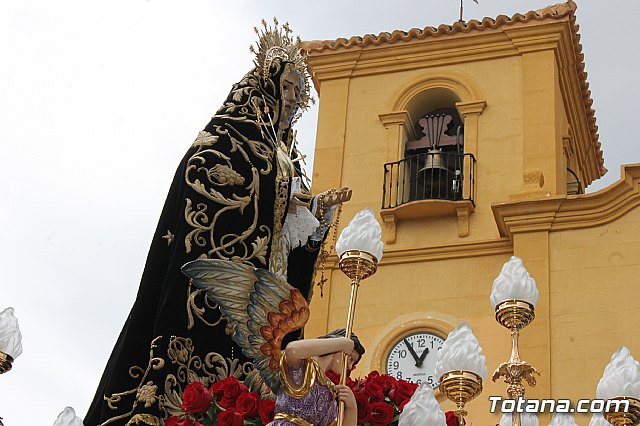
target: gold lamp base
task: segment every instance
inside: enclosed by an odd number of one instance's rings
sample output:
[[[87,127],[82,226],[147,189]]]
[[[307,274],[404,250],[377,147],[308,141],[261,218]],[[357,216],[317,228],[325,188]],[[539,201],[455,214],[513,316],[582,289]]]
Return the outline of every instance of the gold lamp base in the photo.
[[[440,379],[440,383],[439,388],[443,395],[456,404],[458,408],[455,412],[459,417],[463,417],[468,414],[464,409],[464,405],[479,395],[482,391],[482,378],[476,374],[472,372],[464,370],[457,370],[444,373]]]
[[[610,399],[621,401],[625,400],[629,401],[629,407],[628,411],[618,412],[607,412],[603,413],[604,418],[610,423],[615,426],[636,426],[640,424],[640,400],[632,397],[618,397]]]
[[[515,299],[511,300],[507,300],[496,306],[495,311],[496,312],[495,317],[497,322],[510,330],[515,329],[520,330],[527,326],[535,317],[535,310],[534,306],[527,302],[520,300]]]
[[[13,361],[14,361],[13,357],[5,353],[0,351],[0,374],[1,374],[5,373],[11,370]]]
[[[367,278],[375,273],[377,269],[377,264],[378,262],[375,256],[367,252],[358,250],[351,250],[343,253],[341,257],[340,256],[339,266],[343,273],[349,277],[352,280],[359,282],[359,281]]]

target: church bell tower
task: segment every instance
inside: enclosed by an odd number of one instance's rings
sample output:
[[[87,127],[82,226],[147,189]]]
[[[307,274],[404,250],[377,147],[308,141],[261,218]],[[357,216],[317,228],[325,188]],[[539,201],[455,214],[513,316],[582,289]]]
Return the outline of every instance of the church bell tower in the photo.
[[[423,334],[437,344],[459,323],[468,322],[484,349],[490,372],[509,356],[510,340],[496,321],[488,300],[492,283],[506,260],[513,255],[521,257],[541,292],[535,320],[522,336],[520,352],[542,372],[536,387],[527,390],[527,397],[576,397],[578,388],[594,387],[601,370],[587,373],[577,380],[551,368],[572,355],[555,355],[588,346],[588,340],[565,347],[550,332],[559,326],[553,302],[557,298],[555,259],[563,258],[565,246],[558,243],[562,228],[558,226],[563,209],[595,207],[596,199],[584,194],[584,188],[606,172],[586,76],[573,0],[528,13],[431,27],[332,40],[305,42],[309,69],[320,98],[313,182],[314,188],[352,187],[353,199],[343,207],[340,229],[359,210],[371,206],[383,227],[384,257],[375,276],[362,284],[354,329],[368,348],[359,370],[363,374],[374,369],[390,373],[394,350],[405,337]],[[316,290],[305,335],[312,337],[343,326],[349,302],[349,281],[338,269],[336,256],[329,257],[325,265],[324,298]],[[484,397],[472,402],[469,409],[475,424],[495,424],[499,418],[488,413],[488,399]],[[504,383],[492,383],[487,377],[484,395],[504,395]],[[576,308],[575,315],[586,315],[590,306]],[[587,226],[582,222],[576,222],[575,229]]]

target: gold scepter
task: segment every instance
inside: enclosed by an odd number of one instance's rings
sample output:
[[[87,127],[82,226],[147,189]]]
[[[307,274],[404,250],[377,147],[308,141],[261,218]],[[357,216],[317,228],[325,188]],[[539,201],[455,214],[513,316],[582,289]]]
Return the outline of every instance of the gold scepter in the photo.
[[[351,281],[351,290],[347,322],[345,329],[345,337],[351,339],[358,291],[361,281],[373,275],[377,269],[377,264],[382,257],[381,228],[370,208],[366,208],[355,215],[348,225],[342,232],[336,244],[336,251],[340,257],[339,266],[341,270]],[[346,384],[347,370],[347,364],[350,354],[343,353],[342,366],[340,378],[340,384]],[[338,406],[338,426],[342,426],[345,407],[341,400]]]

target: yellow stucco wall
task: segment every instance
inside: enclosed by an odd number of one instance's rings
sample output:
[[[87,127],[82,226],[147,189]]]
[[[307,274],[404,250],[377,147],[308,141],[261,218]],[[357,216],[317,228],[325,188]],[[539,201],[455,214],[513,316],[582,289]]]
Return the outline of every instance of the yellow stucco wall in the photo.
[[[550,302],[552,310],[551,347],[553,393],[573,399],[581,397],[595,397],[595,388],[613,352],[625,344],[637,358],[640,354],[640,336],[635,330],[640,321],[640,301],[638,277],[640,277],[640,210],[636,208],[613,222],[592,228],[555,232],[550,235],[551,255],[550,267],[551,285]]]

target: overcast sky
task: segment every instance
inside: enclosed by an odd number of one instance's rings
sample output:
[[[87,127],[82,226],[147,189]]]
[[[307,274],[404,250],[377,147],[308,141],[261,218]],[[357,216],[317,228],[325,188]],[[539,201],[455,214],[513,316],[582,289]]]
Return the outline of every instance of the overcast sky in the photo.
[[[135,298],[147,251],[171,180],[179,160],[237,80],[252,67],[248,47],[254,40],[253,28],[263,18],[286,20],[303,39],[332,39],[457,21],[459,3],[455,0],[403,0],[391,11],[389,1],[324,1],[84,0],[20,0],[3,2],[0,11],[0,307],[14,306],[22,328],[24,352],[9,373],[0,376],[0,415],[8,426],[51,425],[64,406],[72,405],[81,417],[85,414],[113,345]],[[638,115],[631,103],[640,97],[637,76],[637,39],[630,30],[640,16],[638,0],[580,0],[577,15],[608,174],[592,188],[600,189],[618,180],[620,163],[640,162],[640,147],[633,133]],[[480,5],[465,1],[465,19],[527,11],[548,5],[546,0],[480,0]],[[311,110],[300,123],[299,136],[307,153],[312,154],[317,110]]]

